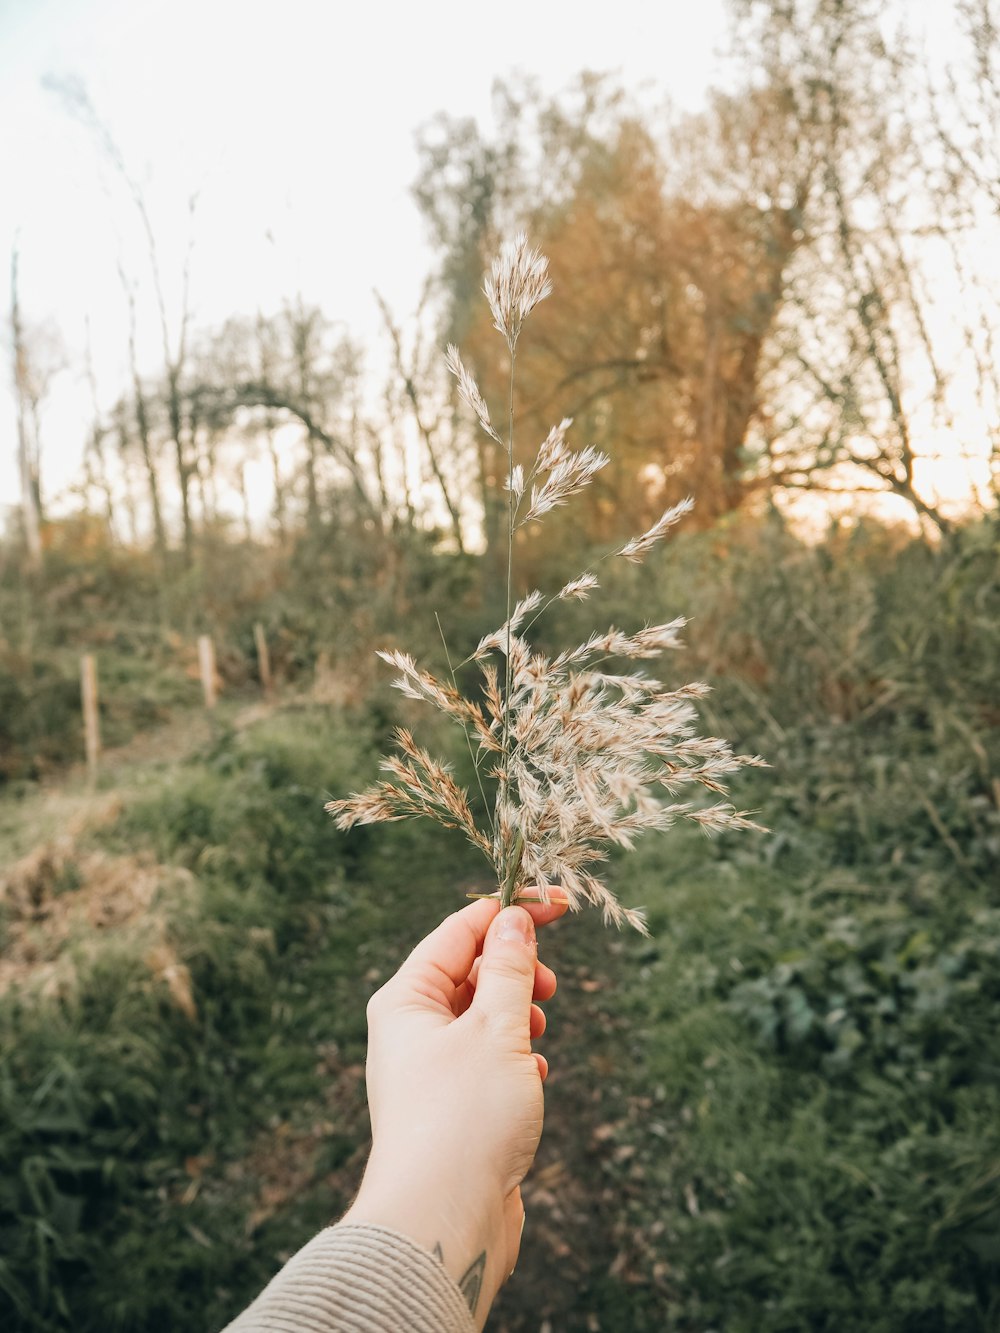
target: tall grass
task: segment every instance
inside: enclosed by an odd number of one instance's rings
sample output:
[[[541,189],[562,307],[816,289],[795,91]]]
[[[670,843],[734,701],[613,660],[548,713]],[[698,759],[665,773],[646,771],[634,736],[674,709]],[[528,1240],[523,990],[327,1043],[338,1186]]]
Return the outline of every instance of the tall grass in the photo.
[[[590,967],[614,970],[606,1001],[633,1033],[614,1078],[624,1107],[617,1136],[630,1151],[606,1164],[616,1202],[611,1219],[637,1255],[628,1287],[596,1261],[562,1327],[619,1330],[991,1330],[1000,1314],[1000,1247],[997,1008],[1000,1003],[1000,718],[997,707],[1000,570],[996,529],[983,523],[937,551],[866,528],[812,547],[765,523],[694,534],[606,590],[616,613],[698,610],[680,672],[712,680],[706,723],[772,758],[772,771],[743,776],[737,796],[774,829],[768,840],[704,839],[696,829],[610,868],[622,899],[649,905],[653,942],[597,951]],[[360,1082],[365,997],[476,876],[476,865],[433,828],[399,826],[342,836],[321,813],[325,798],[360,781],[407,708],[380,692],[358,711],[292,707],[241,733],[222,729],[201,752],[128,795],[118,822],[91,835],[108,855],[139,852],[182,869],[157,900],[175,956],[189,968],[198,1019],[188,1017],[123,934],[97,949],[78,949],[76,983],[48,1000],[31,990],[0,996],[0,1326],[34,1331],[218,1326],[250,1298],[284,1255],[347,1203],[367,1136]],[[561,604],[554,634],[573,633],[575,609]],[[433,595],[413,610],[434,636]]]
[[[644,850],[630,868],[633,890],[649,901],[657,953],[625,981],[623,999],[642,1034],[643,1061],[633,1087],[660,1088],[660,1139],[638,1138],[648,1184],[624,1206],[636,1235],[648,1235],[644,1287],[625,1329],[685,1329],[989,1330],[1000,1320],[1000,1038],[995,1018],[1000,1004],[1000,544],[996,527],[984,523],[938,551],[868,528],[812,548],[773,528],[706,534],[682,543],[663,575],[671,596],[687,593],[710,611],[692,626],[693,648],[718,686],[713,704],[743,744],[768,748],[774,772],[743,781],[739,799],[763,808],[773,836],[759,850],[728,840],[661,859]]]

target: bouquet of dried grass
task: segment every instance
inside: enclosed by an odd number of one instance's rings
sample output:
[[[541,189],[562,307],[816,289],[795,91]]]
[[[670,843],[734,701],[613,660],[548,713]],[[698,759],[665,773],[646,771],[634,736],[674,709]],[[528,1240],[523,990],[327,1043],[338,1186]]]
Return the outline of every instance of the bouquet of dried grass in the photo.
[[[707,804],[675,799],[690,784],[724,796],[726,777],[742,766],[763,764],[758,756],[735,755],[725,740],[697,735],[694,700],[708,693],[708,686],[696,682],[672,690],[642,672],[621,673],[613,668],[614,659],[651,659],[678,646],[683,619],[626,633],[612,628],[550,658],[532,649],[526,634],[556,599],[585,599],[599,582],[592,572],[583,573],[547,599],[536,590],[513,605],[514,533],[586,487],[609,458],[590,446],[574,453],[565,443],[571,420],[562,420],[543,441],[529,472],[514,462],[514,375],[517,343],[525,317],[550,291],[546,260],[520,235],[502,248],[485,283],[485,296],[510,356],[510,406],[506,439],[493,426],[484,398],[453,345],[446,361],[481,428],[506,451],[508,504],[507,613],[503,626],[482,638],[471,658],[482,671],[481,699],[464,698],[454,680],[442,683],[399,650],[378,654],[400,673],[394,683],[406,696],[432,704],[466,732],[488,821],[477,822],[467,791],[401,727],[395,734],[400,752],[381,761],[388,776],[365,791],[326,805],[340,828],[425,815],[462,832],[492,862],[502,906],[512,904],[527,885],[537,886],[543,898],[558,886],[574,908],[588,901],[601,907],[606,921],[646,930],[642,912],[623,907],[594,872],[612,843],[627,848],[645,830],[668,828],[678,818],[692,819],[708,830],[760,827],[726,801]],[[629,541],[612,555],[638,563],[693,506],[689,499],[667,510],[647,532]]]

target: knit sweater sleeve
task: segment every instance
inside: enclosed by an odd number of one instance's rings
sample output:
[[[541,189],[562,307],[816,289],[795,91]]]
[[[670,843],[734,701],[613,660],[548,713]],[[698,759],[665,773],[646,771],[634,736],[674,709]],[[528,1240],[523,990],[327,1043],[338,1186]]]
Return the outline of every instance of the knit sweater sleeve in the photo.
[[[325,1229],[291,1258],[253,1303],[228,1326],[224,1333],[474,1333],[475,1326],[462,1294],[439,1260],[404,1236],[386,1228],[367,1224],[341,1224]]]

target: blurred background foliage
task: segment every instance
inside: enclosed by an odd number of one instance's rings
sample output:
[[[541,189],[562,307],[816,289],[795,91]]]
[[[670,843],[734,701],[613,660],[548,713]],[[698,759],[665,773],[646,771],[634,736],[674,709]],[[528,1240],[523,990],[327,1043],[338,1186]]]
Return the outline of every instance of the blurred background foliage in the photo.
[[[639,111],[612,81],[588,75],[554,101],[524,79],[497,88],[494,130],[442,117],[423,128],[417,195],[439,255],[420,317],[404,325],[384,306],[390,387],[377,386],[343,328],[299,296],[280,311],[199,329],[185,313],[156,374],[137,366],[111,412],[95,412],[75,511],[49,514],[40,443],[46,348],[19,316],[15,262],[11,335],[24,489],[0,552],[0,1115],[0,1321],[30,1331],[221,1327],[300,1243],[347,1205],[365,1159],[364,1002],[418,937],[487,873],[459,843],[421,826],[337,833],[321,804],[368,781],[393,725],[404,720],[464,771],[468,759],[439,726],[389,690],[372,652],[391,643],[444,670],[440,623],[456,661],[502,617],[499,460],[466,419],[440,369],[442,344],[457,340],[501,421],[505,374],[478,288],[496,241],[520,224],[550,258],[556,294],[534,314],[519,351],[518,448],[527,453],[560,416],[615,460],[592,493],[518,546],[518,580],[557,585],[692,491],[698,508],[678,538],[641,568],[601,566],[602,592],[585,606],[558,604],[538,637],[562,645],[594,627],[690,616],[685,649],[662,667],[670,680],[707,679],[706,727],[772,764],[743,775],[733,796],[771,828],[763,838],[674,833],[611,865],[622,898],[649,908],[653,940],[609,939],[586,917],[553,927],[546,949],[563,982],[551,1007],[546,1137],[528,1199],[529,1229],[519,1271],[492,1317],[496,1330],[993,1330],[1000,1320],[1000,539],[995,273],[981,257],[997,216],[997,16],[990,0],[955,5],[968,60],[960,95],[945,108],[903,36],[889,40],[880,5],[817,2],[731,6],[738,86],[682,122]],[[922,471],[924,439],[945,421],[984,462],[960,507]],[[97,654],[105,759],[95,788],[80,773],[79,655]],[[211,716],[198,708],[197,635],[214,636],[223,703]],[[276,688],[262,699],[254,632],[265,631]],[[266,516],[246,480],[251,459],[271,467]],[[939,291],[955,294],[945,333]]]

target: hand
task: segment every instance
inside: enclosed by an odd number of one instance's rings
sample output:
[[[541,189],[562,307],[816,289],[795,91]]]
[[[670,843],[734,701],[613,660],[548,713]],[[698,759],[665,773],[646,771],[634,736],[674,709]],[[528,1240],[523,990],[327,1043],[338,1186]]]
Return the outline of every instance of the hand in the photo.
[[[497,1291],[515,1267],[524,1217],[519,1187],[534,1158],[542,1129],[545,1059],[531,1050],[531,1041],[544,1033],[545,1016],[537,1003],[554,995],[555,973],[537,960],[535,927],[554,920],[566,910],[566,902],[530,902],[501,911],[496,900],[481,900],[450,916],[415,949],[397,973],[372,998],[368,1006],[369,1038],[367,1081],[374,1144],[360,1192],[344,1221],[377,1223],[405,1233],[428,1250],[439,1250],[444,1266],[460,1284],[480,1329]]]

